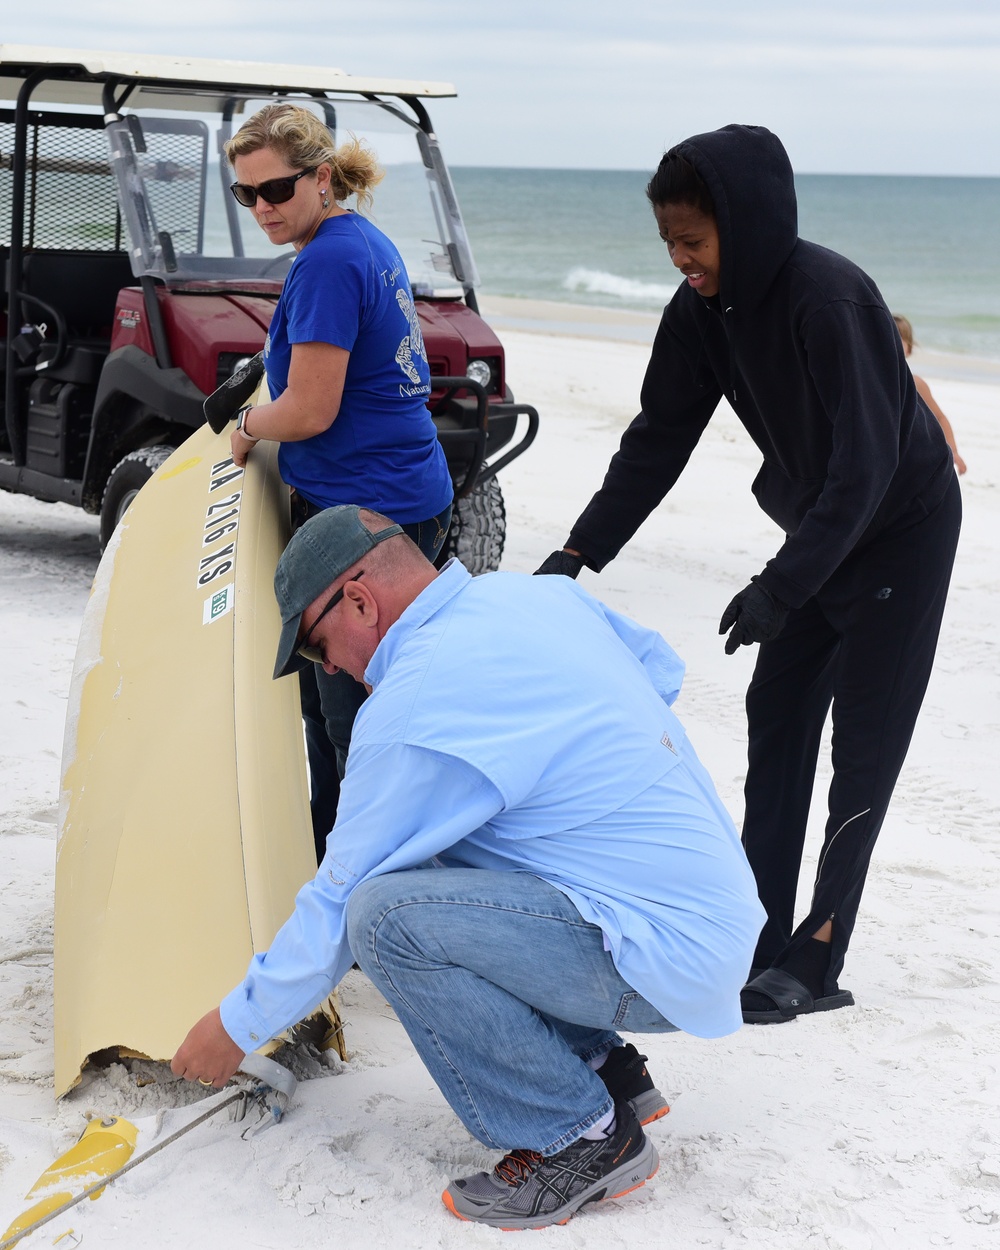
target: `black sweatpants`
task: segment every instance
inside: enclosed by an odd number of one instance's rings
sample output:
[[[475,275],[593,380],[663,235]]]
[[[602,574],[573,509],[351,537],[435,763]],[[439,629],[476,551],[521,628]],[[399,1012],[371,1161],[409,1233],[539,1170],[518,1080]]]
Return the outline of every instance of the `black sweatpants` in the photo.
[[[754,960],[755,969],[781,964],[828,920],[833,922],[831,960],[824,993],[834,992],[853,930],[870,858],[910,741],[932,667],[961,521],[961,495],[955,478],[941,503],[929,513],[918,501],[874,541],[849,556],[812,600],[792,612],[777,639],[762,645],[746,699],[749,744],[743,841],[767,915]],[[829,795],[829,813],[809,914],[793,928],[795,897],[821,734],[832,703],[832,780]]]

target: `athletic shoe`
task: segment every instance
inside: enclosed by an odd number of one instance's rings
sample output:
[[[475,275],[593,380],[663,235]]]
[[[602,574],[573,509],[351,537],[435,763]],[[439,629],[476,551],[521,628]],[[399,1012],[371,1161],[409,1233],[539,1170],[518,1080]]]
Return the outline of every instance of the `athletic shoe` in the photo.
[[[516,1150],[508,1154],[490,1173],[483,1172],[452,1181],[442,1195],[442,1202],[460,1219],[482,1223],[507,1231],[538,1228],[565,1223],[588,1203],[620,1197],[643,1184],[655,1174],[660,1161],[652,1143],[648,1140],[627,1101],[616,1104],[616,1127],[612,1136],[598,1140],[580,1139],[556,1154],[546,1157],[532,1150]]]
[[[665,1116],[670,1109],[666,1100],[654,1084],[645,1066],[647,1056],[640,1054],[633,1044],[612,1048],[597,1074],[604,1082],[615,1103],[622,1100],[630,1103],[641,1125],[645,1126]]]

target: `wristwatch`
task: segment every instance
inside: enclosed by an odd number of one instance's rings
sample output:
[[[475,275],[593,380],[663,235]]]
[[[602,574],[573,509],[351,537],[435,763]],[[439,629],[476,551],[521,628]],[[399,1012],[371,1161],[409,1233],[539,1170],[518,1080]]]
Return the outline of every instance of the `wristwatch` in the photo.
[[[249,412],[253,410],[253,405],[249,405],[244,407],[238,412],[236,420],[236,430],[241,433],[246,440],[252,443],[255,443],[260,440],[251,435],[246,427],[246,422]]]

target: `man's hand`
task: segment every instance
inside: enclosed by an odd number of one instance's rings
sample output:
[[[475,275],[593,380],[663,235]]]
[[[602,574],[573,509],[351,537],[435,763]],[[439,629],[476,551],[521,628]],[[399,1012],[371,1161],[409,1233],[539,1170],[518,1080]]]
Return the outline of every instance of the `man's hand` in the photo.
[[[720,635],[731,630],[725,645],[725,653],[731,655],[742,645],[773,640],[782,631],[789,609],[760,585],[759,578],[755,576],[751,580],[751,584],[734,597],[723,614],[719,628]]]
[[[174,1074],[190,1081],[195,1081],[221,1088],[238,1070],[245,1054],[228,1035],[222,1023],[220,1012],[217,1007],[194,1025],[173,1058],[171,1068]]]
[[[552,552],[535,571],[535,575],[561,574],[576,579],[584,565],[584,559],[577,553],[563,549]]]

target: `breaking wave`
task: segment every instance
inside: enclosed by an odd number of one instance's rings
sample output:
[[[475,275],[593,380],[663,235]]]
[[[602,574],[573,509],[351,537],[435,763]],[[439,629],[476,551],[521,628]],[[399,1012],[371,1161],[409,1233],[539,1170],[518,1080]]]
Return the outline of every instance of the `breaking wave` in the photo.
[[[566,290],[579,293],[611,296],[626,301],[663,305],[672,297],[676,289],[676,284],[652,283],[624,277],[608,272],[575,266],[566,276],[563,285]]]

